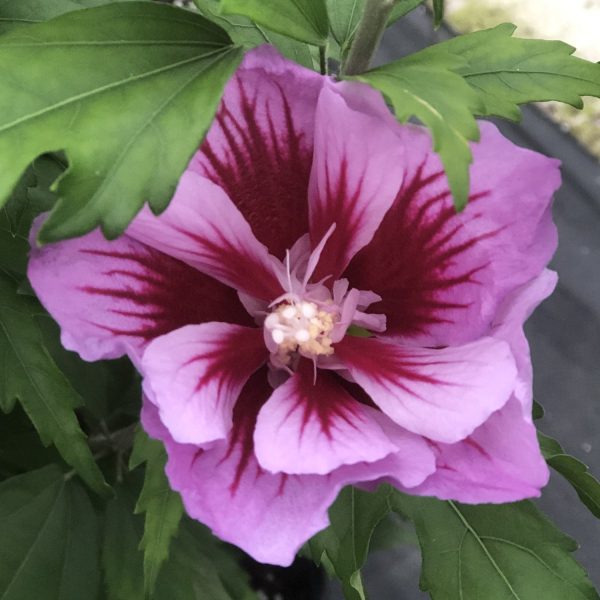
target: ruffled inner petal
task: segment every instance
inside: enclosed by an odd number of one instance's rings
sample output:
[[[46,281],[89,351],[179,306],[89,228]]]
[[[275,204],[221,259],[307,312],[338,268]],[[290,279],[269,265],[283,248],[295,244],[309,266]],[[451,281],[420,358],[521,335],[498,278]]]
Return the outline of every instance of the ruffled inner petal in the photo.
[[[267,351],[264,345],[261,330],[223,323],[212,323],[192,325],[176,330],[153,341],[143,354],[142,369],[144,375],[144,388],[148,396],[159,408],[161,420],[177,442],[201,444],[225,438],[232,426],[232,417],[235,404],[243,387],[248,379],[267,359]]]
[[[335,346],[336,355],[347,368],[351,376],[386,414],[402,427],[436,441],[452,443],[463,439],[508,401],[517,384],[517,371],[514,358],[507,343],[493,338],[485,338],[464,346],[435,349],[404,346],[372,338],[347,337]]]
[[[408,486],[420,484],[434,469],[433,454],[423,441],[407,440],[401,451],[376,462],[344,466],[325,476],[273,474],[263,469],[256,460],[253,444],[253,434],[258,413],[273,391],[267,383],[266,370],[260,369],[246,384],[234,411],[234,425],[228,440],[203,446],[176,443],[161,422],[156,407],[147,400],[144,404],[142,422],[147,432],[165,443],[169,458],[166,470],[171,486],[180,493],[188,514],[209,526],[219,538],[237,545],[258,561],[286,566],[292,562],[301,546],[311,537],[329,524],[327,510],[343,486],[352,483],[380,480],[385,477],[392,477]]]
[[[466,439],[455,444],[440,444],[436,445],[437,459],[436,472],[421,485],[409,491],[413,494],[424,495],[470,503],[488,503],[511,502],[539,496],[549,477],[548,467],[540,452],[534,425],[523,417],[518,399],[513,398],[499,411],[495,413]]]
[[[358,402],[338,383],[334,374],[321,371],[315,374],[311,361],[303,360],[293,376],[275,390],[258,415],[254,439],[256,455],[262,467],[272,472],[281,472],[299,474],[326,474],[345,464],[376,461],[397,450],[393,437],[387,435],[377,421],[377,410]]]
[[[293,242],[308,231],[308,215],[307,196],[313,149],[314,116],[319,92],[324,80],[321,76],[284,59],[271,48],[260,48],[248,53],[242,66],[228,85],[216,118],[200,150],[190,164],[190,168],[199,172],[223,188],[247,220],[257,238],[268,247],[270,253],[282,260]]]
[[[255,238],[247,222],[222,189],[203,177],[191,171],[186,171],[181,177],[174,197],[165,212],[158,217],[154,216],[148,208],[143,209],[127,229],[127,235],[187,263],[208,275],[242,292],[263,300],[270,300],[281,293],[281,287],[276,277],[274,263],[265,246]]]
[[[372,308],[387,315],[387,335],[411,339],[427,346],[462,344],[488,334],[490,325],[505,296],[539,274],[550,258],[556,246],[556,236],[550,213],[551,198],[560,180],[556,161],[516,146],[501,136],[493,124],[481,123],[481,142],[473,145],[474,161],[471,171],[472,191],[468,207],[461,213],[456,213],[441,164],[433,152],[429,135],[421,129],[409,126],[399,127],[396,131],[410,150],[406,156],[407,176],[399,193],[370,244],[355,257],[344,275],[357,287],[372,290],[382,296],[382,302]]]
[[[338,278],[356,252],[369,243],[397,194],[404,175],[403,161],[404,147],[396,135],[383,120],[351,108],[332,83],[327,83],[320,94],[316,118],[315,149],[309,196],[310,212],[309,216],[311,243],[314,248],[335,223],[335,229],[323,249],[313,279],[318,281],[325,277]]]

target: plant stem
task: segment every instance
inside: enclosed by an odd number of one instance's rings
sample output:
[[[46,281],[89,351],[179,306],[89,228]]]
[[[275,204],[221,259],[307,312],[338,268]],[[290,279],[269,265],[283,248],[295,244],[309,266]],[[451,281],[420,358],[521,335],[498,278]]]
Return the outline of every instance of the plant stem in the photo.
[[[342,75],[356,75],[367,70],[384,33],[390,14],[397,0],[366,0],[362,16],[345,62],[342,67]]]
[[[325,46],[321,46],[320,48],[319,46],[320,69],[322,75],[327,75],[328,70],[327,67],[327,61],[326,50]]]

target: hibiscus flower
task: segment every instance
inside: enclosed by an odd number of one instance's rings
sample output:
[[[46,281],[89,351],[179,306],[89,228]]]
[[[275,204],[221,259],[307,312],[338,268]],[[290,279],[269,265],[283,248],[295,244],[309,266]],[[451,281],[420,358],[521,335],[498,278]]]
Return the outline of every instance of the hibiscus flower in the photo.
[[[532,309],[553,290],[556,277],[545,268],[557,244],[549,203],[559,183],[558,162],[511,144],[491,124],[481,123],[481,142],[473,144],[472,189],[469,205],[461,214],[455,211],[445,175],[425,129],[395,122],[380,95],[363,84],[335,82],[284,59],[266,46],[250,53],[228,86],[213,126],[182,177],[169,207],[158,217],[144,208],[120,239],[108,241],[98,232],[32,250],[29,277],[42,302],[61,326],[63,345],[90,361],[128,354],[142,374],[145,395],[142,421],[148,433],[164,442],[168,455],[167,473],[171,486],[180,493],[188,513],[260,561],[288,565],[303,542],[328,524],[327,510],[343,485],[388,481],[405,492],[473,503],[513,501],[537,495],[549,477],[531,420],[531,364],[522,326]]]

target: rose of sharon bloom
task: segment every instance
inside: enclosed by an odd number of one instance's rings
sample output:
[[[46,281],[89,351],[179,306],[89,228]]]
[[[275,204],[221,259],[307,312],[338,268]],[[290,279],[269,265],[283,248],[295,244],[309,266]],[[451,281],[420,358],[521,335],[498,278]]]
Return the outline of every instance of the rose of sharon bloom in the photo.
[[[490,124],[482,123],[481,142],[473,144],[472,191],[468,207],[457,215],[443,170],[425,129],[397,124],[378,93],[358,83],[338,83],[291,63],[266,46],[250,53],[227,88],[214,125],[181,179],[171,204],[158,218],[144,208],[121,238],[108,242],[99,232],[33,250],[28,275],[42,302],[62,327],[62,343],[89,361],[128,354],[142,373],[145,396],[142,422],[150,435],[164,441],[168,454],[167,476],[182,497],[188,513],[260,561],[288,565],[303,542],[328,524],[327,510],[343,485],[388,482],[409,493],[473,503],[513,501],[537,495],[549,476],[531,420],[531,365],[522,323],[555,286],[555,275],[544,269],[557,244],[549,203],[559,183],[558,162],[511,144]]]

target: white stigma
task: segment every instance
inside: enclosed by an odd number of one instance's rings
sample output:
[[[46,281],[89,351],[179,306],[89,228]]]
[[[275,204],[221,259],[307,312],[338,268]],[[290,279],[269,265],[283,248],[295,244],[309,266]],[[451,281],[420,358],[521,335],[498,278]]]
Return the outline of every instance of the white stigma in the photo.
[[[332,340],[328,337],[335,324],[336,315],[320,308],[314,303],[306,301],[291,302],[286,301],[275,308],[265,319],[264,326],[273,341],[278,346],[277,353],[283,365],[289,363],[292,354],[299,351],[304,355],[310,357],[322,355],[329,355],[333,354]]]

